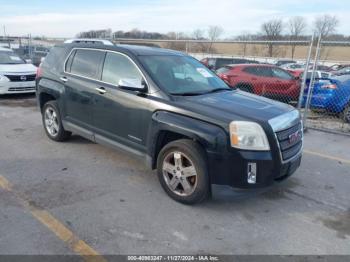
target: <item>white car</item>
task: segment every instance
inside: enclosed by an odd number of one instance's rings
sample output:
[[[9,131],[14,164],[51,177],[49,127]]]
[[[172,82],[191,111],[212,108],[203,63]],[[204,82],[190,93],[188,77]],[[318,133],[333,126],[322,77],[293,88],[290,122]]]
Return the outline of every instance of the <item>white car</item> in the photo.
[[[32,64],[28,64],[14,52],[11,49],[0,47],[0,95],[4,94],[25,93],[35,93],[35,82],[36,72],[37,68]]]

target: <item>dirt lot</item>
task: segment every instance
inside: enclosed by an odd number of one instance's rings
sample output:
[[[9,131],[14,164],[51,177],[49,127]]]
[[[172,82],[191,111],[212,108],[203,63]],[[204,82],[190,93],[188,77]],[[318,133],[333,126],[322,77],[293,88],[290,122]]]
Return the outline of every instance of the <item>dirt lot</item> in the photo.
[[[175,202],[165,195],[158,182],[155,174],[131,157],[75,136],[67,143],[55,143],[46,137],[42,128],[40,115],[35,106],[35,100],[33,96],[0,97],[0,254],[80,254],[84,251],[99,254],[199,254],[207,253],[218,254],[337,254],[350,255],[350,137],[310,131],[305,135],[305,150],[301,167],[293,177],[262,194],[230,199],[211,200],[198,206],[186,206]]]

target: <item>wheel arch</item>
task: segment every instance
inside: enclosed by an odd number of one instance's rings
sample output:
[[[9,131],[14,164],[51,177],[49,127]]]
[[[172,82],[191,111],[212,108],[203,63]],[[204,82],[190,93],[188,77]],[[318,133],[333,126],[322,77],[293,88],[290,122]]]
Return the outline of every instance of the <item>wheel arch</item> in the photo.
[[[197,142],[204,150],[204,152],[214,152],[222,150],[226,145],[226,133],[221,127],[196,119],[175,113],[164,111],[158,111],[152,115],[152,121],[147,142],[148,154],[150,158],[152,170],[156,168],[156,164],[159,152],[168,143],[180,139],[190,139]]]

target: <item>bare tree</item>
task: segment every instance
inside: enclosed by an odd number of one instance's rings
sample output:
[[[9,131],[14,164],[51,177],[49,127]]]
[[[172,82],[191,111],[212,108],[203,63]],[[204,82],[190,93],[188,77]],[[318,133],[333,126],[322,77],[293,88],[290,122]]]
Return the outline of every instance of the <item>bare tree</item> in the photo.
[[[283,29],[283,21],[280,19],[272,19],[262,24],[261,28],[264,40],[271,41],[275,41],[280,39]],[[268,45],[268,54],[271,58],[274,54],[274,44],[273,42],[269,42]]]
[[[220,26],[215,25],[213,26],[209,26],[207,33],[208,33],[208,37],[210,41],[210,43],[208,47],[208,51],[210,54],[212,47],[212,45],[214,41],[218,40],[218,38],[222,35],[224,31],[222,27]]]
[[[322,39],[329,37],[331,34],[335,33],[338,25],[339,25],[339,21],[337,17],[325,14],[325,15],[320,16],[316,17],[315,21],[314,22],[314,30],[317,35],[321,35]]]
[[[290,35],[290,39],[291,41],[296,41],[300,39],[306,28],[307,24],[304,17],[299,16],[295,16],[295,17],[290,18],[288,22],[288,26]],[[294,56],[296,47],[296,43],[294,43],[292,42],[291,44],[292,50],[291,48],[292,53],[291,54],[293,60]]]
[[[236,40],[242,41],[241,46],[242,50],[242,54],[245,58],[247,51],[247,47],[249,39],[250,40],[252,40],[252,36],[247,32],[243,32],[242,34],[236,37]]]
[[[205,35],[205,34],[204,30],[200,29],[195,29],[192,34],[192,39],[195,40],[206,40]],[[193,51],[205,52],[208,48],[208,44],[206,43],[198,42],[194,44],[192,48],[195,50]]]
[[[167,33],[167,38],[171,40],[181,40],[188,39],[188,38],[184,32],[171,32]],[[186,43],[184,42],[167,42],[166,46],[165,47],[170,49],[179,50],[185,50],[186,48]]]

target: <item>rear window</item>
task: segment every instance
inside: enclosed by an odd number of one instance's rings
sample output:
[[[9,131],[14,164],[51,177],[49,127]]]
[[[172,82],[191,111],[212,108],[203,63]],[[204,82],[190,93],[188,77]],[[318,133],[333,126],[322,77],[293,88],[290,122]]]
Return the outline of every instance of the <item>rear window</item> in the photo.
[[[217,68],[219,68],[229,64],[232,64],[233,63],[233,59],[227,59],[219,58],[218,60],[217,58],[216,67]]]
[[[98,79],[100,78],[99,74],[101,65],[105,55],[105,52],[92,50],[84,50],[80,49],[76,51],[76,52],[73,59],[70,70],[70,73],[94,79]]]
[[[62,54],[64,50],[64,48],[60,46],[56,46],[52,48],[45,58],[43,65],[49,67],[53,67],[62,56]]]

